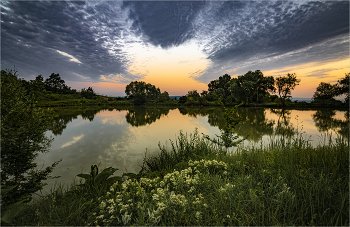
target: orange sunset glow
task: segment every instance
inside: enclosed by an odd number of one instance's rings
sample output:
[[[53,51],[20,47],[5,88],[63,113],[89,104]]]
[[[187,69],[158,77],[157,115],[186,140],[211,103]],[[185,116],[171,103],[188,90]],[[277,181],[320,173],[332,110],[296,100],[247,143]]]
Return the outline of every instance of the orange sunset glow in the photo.
[[[181,54],[176,55],[170,51],[160,52],[162,57],[156,58],[151,61],[149,61],[147,67],[148,71],[137,71],[147,76],[140,80],[152,84],[160,88],[162,92],[166,91],[171,95],[184,95],[191,90],[196,90],[200,92],[208,89],[207,84],[197,81],[195,75],[199,72],[204,71],[210,64],[209,60],[194,61],[192,62],[181,59],[186,59],[186,56],[183,58]],[[349,72],[349,57],[343,60],[321,64],[317,62],[308,63],[269,70],[263,72],[265,76],[282,76],[288,73],[296,73],[297,77],[302,80],[299,84],[292,93],[293,96],[311,98],[317,87],[321,82],[327,82],[332,84],[336,83],[339,79],[343,78],[345,74]],[[97,91],[108,92],[117,91],[121,93],[124,92],[125,88],[128,83],[120,84],[112,82],[100,82],[98,83],[85,83],[81,85],[86,87],[90,86],[95,87]],[[135,71],[143,68],[136,65],[132,65]],[[317,72],[327,71],[321,78],[317,73]],[[238,74],[230,76],[236,77],[242,74]],[[201,58],[198,52],[198,56],[192,55],[195,57]],[[217,75],[218,79],[221,75]]]

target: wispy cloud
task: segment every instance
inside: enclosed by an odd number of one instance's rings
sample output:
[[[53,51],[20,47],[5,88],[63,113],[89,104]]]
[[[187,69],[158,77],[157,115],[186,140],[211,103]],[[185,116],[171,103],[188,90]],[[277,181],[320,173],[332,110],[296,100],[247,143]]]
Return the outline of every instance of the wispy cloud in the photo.
[[[327,77],[328,74],[326,73],[336,70],[340,70],[337,68],[329,68],[325,69],[322,69],[313,71],[308,74],[304,75],[306,77],[315,77],[322,78]],[[342,67],[341,69],[343,69]]]
[[[73,56],[61,51],[57,50],[57,52],[64,56],[71,58],[70,59],[70,61],[76,62],[77,63],[82,64],[79,60],[73,57]]]

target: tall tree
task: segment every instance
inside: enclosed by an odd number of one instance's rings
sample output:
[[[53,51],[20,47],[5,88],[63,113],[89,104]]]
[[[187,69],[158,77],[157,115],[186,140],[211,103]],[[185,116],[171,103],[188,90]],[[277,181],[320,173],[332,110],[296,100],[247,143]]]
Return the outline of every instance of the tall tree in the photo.
[[[301,80],[296,78],[296,74],[295,73],[291,74],[289,73],[285,76],[280,76],[275,78],[275,81],[276,89],[281,99],[283,106],[285,106],[285,100],[289,97],[291,97],[291,91],[294,90],[297,85],[299,85],[299,84]]]
[[[157,99],[161,93],[159,88],[157,88],[153,85],[149,83],[147,85],[146,83],[145,89],[145,93],[147,98],[151,100]]]
[[[126,86],[125,92],[127,96],[131,98],[136,98],[137,96],[137,100],[135,104],[138,103],[136,104],[142,103],[142,104],[148,100],[153,100],[158,99],[161,93],[159,88],[157,88],[153,85],[148,83],[147,85],[144,81],[137,82],[139,81],[134,81],[132,82]]]
[[[67,86],[65,83],[65,81],[61,78],[59,74],[52,73],[45,81],[45,87],[47,91],[50,91],[54,93],[65,93],[65,89],[66,91],[68,87]]]
[[[38,75],[34,80],[30,80],[29,85],[30,83],[30,94],[35,96],[36,99],[41,99],[43,95],[44,95],[46,91],[45,86],[44,79],[42,75]]]
[[[215,92],[219,87],[219,81],[217,78],[216,80],[210,81],[208,85],[208,91],[211,92]]]
[[[231,95],[235,100],[235,102],[244,102],[249,105],[249,104],[254,96],[254,88],[253,81],[249,80],[248,78],[243,76],[239,76],[238,78],[233,78],[230,83],[230,89]]]
[[[208,86],[208,91],[211,92],[211,91],[216,93],[220,96],[221,96],[225,97],[229,95],[228,89],[229,87],[229,83],[231,79],[231,76],[227,74],[223,74],[225,75],[219,77],[219,79],[214,80],[209,83]]]
[[[332,85],[329,83],[321,82],[317,88],[312,98],[312,101],[318,103],[328,103],[333,102],[335,101],[334,97],[337,96],[338,92],[337,86],[336,85]]]
[[[31,80],[30,82],[32,87],[34,87],[34,89],[40,91],[44,91],[45,89],[45,84],[44,79],[42,75],[38,75],[35,79],[36,80]]]
[[[5,71],[1,70],[1,186],[12,187],[14,189],[1,197],[2,208],[20,200],[24,197],[30,197],[32,193],[42,189],[45,184],[41,181],[48,179],[54,167],[59,162],[55,162],[53,165],[43,169],[36,169],[37,165],[34,161],[38,154],[43,152],[47,152],[52,140],[45,135],[47,129],[52,118],[52,111],[47,109],[43,109],[35,107],[33,100],[27,95],[25,90],[22,86],[21,82],[17,77],[17,72],[10,70]]]
[[[347,73],[343,79],[337,81],[339,82],[337,83],[338,89],[338,95],[345,95],[345,102],[348,103],[349,103],[349,73]]]
[[[274,82],[274,77],[271,76],[265,77],[259,72],[256,82],[256,102],[259,102],[259,97],[261,101],[261,98],[267,95],[269,95],[269,92],[273,92],[275,91]]]
[[[266,77],[263,74],[259,69],[255,71],[249,71],[245,74],[236,78],[231,79],[229,88],[231,95],[235,100],[237,102],[245,102],[248,104],[251,102],[261,102],[263,97],[267,95],[274,90],[274,79],[272,76]]]

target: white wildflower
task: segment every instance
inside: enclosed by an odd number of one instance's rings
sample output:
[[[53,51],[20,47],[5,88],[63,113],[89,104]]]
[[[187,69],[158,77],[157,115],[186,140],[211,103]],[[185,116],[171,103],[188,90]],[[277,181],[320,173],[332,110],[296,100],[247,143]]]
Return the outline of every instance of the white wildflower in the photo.
[[[155,194],[152,196],[153,200],[159,200],[159,195]]]
[[[195,215],[196,219],[199,220],[201,219],[201,212],[199,211],[197,211]]]
[[[103,200],[100,204],[100,208],[103,209],[105,207],[106,207],[105,201],[104,203]]]
[[[193,185],[188,192],[190,193],[194,191],[195,189],[195,187]]]

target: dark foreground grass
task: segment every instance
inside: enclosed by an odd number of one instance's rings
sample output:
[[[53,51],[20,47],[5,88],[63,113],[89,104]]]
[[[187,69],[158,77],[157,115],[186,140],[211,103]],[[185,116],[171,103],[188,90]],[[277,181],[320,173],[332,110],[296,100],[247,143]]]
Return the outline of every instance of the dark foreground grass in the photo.
[[[66,189],[59,187],[47,196],[23,207],[12,220],[14,225],[164,225],[306,225],[314,225],[349,226],[349,145],[342,140],[332,141],[314,148],[301,138],[284,138],[278,141],[272,141],[267,147],[253,148],[239,148],[234,155],[229,155],[224,150],[210,143],[196,132],[188,137],[181,133],[177,140],[168,147],[160,146],[160,153],[155,156],[145,158],[143,168],[138,175],[132,175],[104,189],[80,187],[73,185]]]

